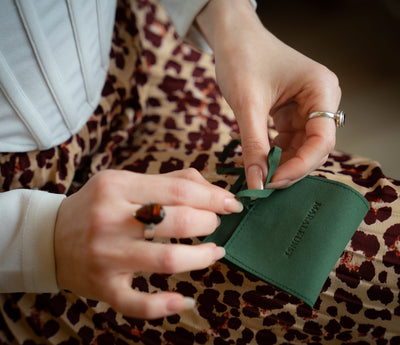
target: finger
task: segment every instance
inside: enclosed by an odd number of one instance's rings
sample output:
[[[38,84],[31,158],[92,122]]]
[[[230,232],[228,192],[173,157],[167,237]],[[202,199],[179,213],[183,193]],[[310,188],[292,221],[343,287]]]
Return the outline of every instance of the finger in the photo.
[[[144,241],[124,241],[126,242],[120,241],[118,250],[115,250],[113,254],[114,258],[114,262],[120,269],[132,271],[142,271],[160,273],[166,273],[170,274],[183,272],[200,269],[207,267],[214,263],[225,255],[225,249],[218,247],[213,243],[206,243],[198,245],[168,244]]]
[[[276,183],[281,182],[282,184],[287,186],[291,184],[295,181],[305,176],[315,169],[319,167],[325,160],[334,147],[335,143],[335,123],[331,119],[323,118],[319,118],[318,121],[309,121],[306,125],[306,139],[303,145],[299,147],[294,157],[288,160],[279,167],[272,178],[272,182]]]
[[[205,236],[210,234],[220,225],[220,218],[213,212],[208,211],[185,206],[164,206],[165,217],[159,224],[154,225],[155,235],[156,238],[186,238],[198,236]],[[130,203],[128,208],[126,206],[126,222],[118,226],[117,233],[125,234],[129,234],[129,237],[143,240],[145,224],[134,218],[134,215],[140,206],[135,206],[134,211],[132,211],[132,206]],[[115,230],[112,234],[116,234]]]
[[[244,206],[235,198],[233,194],[223,189],[213,185],[200,183],[187,179],[161,175],[144,175],[132,174],[127,182],[126,188],[124,188],[125,198],[129,201],[136,204],[145,204],[151,202],[158,203],[164,206],[171,205],[185,205],[195,208],[207,210],[221,214],[226,214],[234,212],[241,212]]]
[[[290,122],[281,118],[282,122],[278,123],[278,130],[283,131],[285,130],[290,131],[290,127],[296,130],[300,130],[301,125],[305,130],[305,141],[295,150],[295,154],[278,168],[272,180],[275,184],[279,182],[282,185],[289,185],[303,177],[313,170],[319,167],[325,160],[334,147],[335,143],[336,128],[333,120],[325,118],[317,118],[307,121],[307,116],[314,111],[336,111],[340,101],[341,93],[337,77],[325,67],[318,65],[313,65],[317,68],[307,76],[312,79],[304,82],[305,87],[297,94],[294,100],[298,104],[298,108],[296,116],[292,116]],[[277,140],[285,141],[283,137]],[[291,141],[292,146],[295,141]]]
[[[195,308],[195,303],[194,299],[183,296],[177,293],[167,292],[152,294],[141,292],[133,289],[127,284],[121,284],[120,280],[116,279],[113,288],[114,293],[112,300],[108,303],[116,310],[125,316],[130,317],[149,319],[154,319],[176,314],[184,310]]]
[[[200,236],[205,236],[210,234],[220,225],[220,219],[215,212],[184,206],[164,206],[164,218],[159,224],[154,225],[155,237],[160,238],[186,238]],[[136,212],[142,205],[134,205],[126,202],[125,204],[121,203],[115,211],[111,213],[112,220],[106,225],[102,225],[104,237],[108,233],[111,241],[115,241],[117,236],[121,236],[133,239],[144,239],[145,224],[135,218]]]
[[[268,111],[265,111],[268,107],[264,106],[263,107],[259,107],[255,110],[251,110],[244,116],[237,116],[240,129],[240,134],[242,141],[242,151],[246,174],[246,178],[249,189],[263,189],[264,182],[266,178],[268,170],[267,163],[267,156],[270,149],[267,127],[267,117]],[[261,117],[259,112],[263,110],[264,112]]]
[[[172,172],[164,173],[163,176],[169,176],[186,179],[191,181],[196,182],[208,187],[213,188],[216,190],[220,190],[221,188],[211,183],[204,178],[199,171],[194,168],[190,168],[186,169],[178,170]]]
[[[186,238],[198,236],[205,236],[211,234],[216,229],[220,222],[219,217],[213,212],[193,208],[185,206],[174,206],[168,207],[165,207],[165,217],[163,221],[154,227],[155,231],[155,238]]]

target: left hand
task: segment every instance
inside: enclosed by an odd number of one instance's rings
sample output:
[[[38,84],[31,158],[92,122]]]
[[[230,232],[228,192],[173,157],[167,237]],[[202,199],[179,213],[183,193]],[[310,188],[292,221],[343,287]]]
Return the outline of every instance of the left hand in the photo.
[[[166,291],[152,294],[132,289],[132,279],[136,272],[148,272],[166,274],[202,269],[212,264],[225,254],[225,250],[212,243],[192,245],[154,241],[145,241],[145,225],[132,215],[143,205],[152,202],[165,206],[165,220],[155,226],[157,238],[181,238],[205,236],[213,232],[220,222],[217,214],[227,214],[241,211],[243,207],[231,193],[206,181],[199,172],[192,168],[160,175],[141,174],[120,170],[104,170],[93,176],[79,191],[64,199],[59,208],[55,229],[54,242],[58,284],[60,288],[70,290],[77,295],[107,302],[116,310],[127,316],[152,319],[175,314],[194,305],[194,300],[186,299],[180,292]]]
[[[334,121],[327,118],[317,118],[307,122],[307,116],[314,111],[327,111],[336,112],[340,101],[341,93],[337,77],[325,67],[286,45],[265,29],[248,1],[240,0],[212,0],[198,16],[198,23],[214,51],[215,56],[217,81],[225,98],[233,110],[239,125],[243,151],[243,157],[248,185],[251,189],[261,189],[267,174],[267,157],[270,147],[270,138],[268,138],[268,115],[273,116],[278,135],[272,142],[283,150],[280,166],[272,178],[273,188],[284,188],[296,182],[324,163],[334,147],[336,130]]]

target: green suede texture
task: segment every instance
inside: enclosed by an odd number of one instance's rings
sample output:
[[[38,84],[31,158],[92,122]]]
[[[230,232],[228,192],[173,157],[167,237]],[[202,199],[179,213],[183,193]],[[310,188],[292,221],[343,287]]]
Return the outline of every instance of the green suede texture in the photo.
[[[345,184],[319,177],[308,176],[288,188],[280,190],[268,190],[260,191],[243,189],[235,195],[246,205],[242,213],[222,216],[220,225],[215,232],[206,238],[204,242],[213,242],[226,248],[226,255],[223,260],[299,298],[311,306],[314,305],[327,278],[354,233],[369,209],[369,203],[360,193]],[[267,183],[276,169],[279,161],[281,150],[275,147],[270,153],[268,161],[270,174]]]

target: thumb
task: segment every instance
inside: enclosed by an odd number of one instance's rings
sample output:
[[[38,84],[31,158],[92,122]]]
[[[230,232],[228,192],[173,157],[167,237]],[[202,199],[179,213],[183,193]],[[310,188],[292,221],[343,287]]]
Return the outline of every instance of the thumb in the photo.
[[[245,166],[246,178],[249,189],[263,189],[264,184],[268,172],[267,159],[268,153],[270,149],[267,127],[267,115],[262,118],[254,114],[250,113],[239,121],[240,132],[242,143],[243,161]]]

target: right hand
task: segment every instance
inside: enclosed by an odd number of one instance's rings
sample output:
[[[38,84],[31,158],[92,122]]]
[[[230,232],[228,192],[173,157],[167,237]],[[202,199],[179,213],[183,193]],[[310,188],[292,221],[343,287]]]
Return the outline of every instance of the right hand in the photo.
[[[285,188],[295,183],[323,164],[334,147],[336,131],[334,120],[324,118],[320,118],[307,121],[308,115],[315,111],[325,111],[336,112],[340,101],[341,95],[338,79],[330,70],[283,43],[267,30],[259,19],[249,1],[241,0],[211,0],[197,18],[197,22],[214,52],[217,81],[224,97],[233,110],[239,126],[247,184],[250,189],[263,189],[268,172],[267,161],[271,141],[268,135],[268,119],[272,116],[278,134],[273,140],[273,144],[283,149],[280,164],[272,179],[269,188]]]
[[[55,252],[57,271],[57,278],[60,288],[67,289],[81,296],[107,302],[112,307],[126,316],[152,319],[177,313],[194,305],[194,301],[174,292],[164,292],[153,294],[145,293],[132,289],[131,284],[135,272],[175,273],[205,268],[224,256],[225,250],[212,243],[193,245],[174,244],[145,241],[143,236],[144,225],[131,215],[144,204],[151,202],[163,205],[166,215],[164,220],[156,226],[156,238],[182,238],[207,235],[213,232],[220,222],[217,214],[225,214],[242,211],[242,206],[231,193],[209,183],[194,168],[160,175],[146,175],[123,171],[108,170],[98,173],[85,184],[81,190],[65,199],[60,206],[55,229]]]

